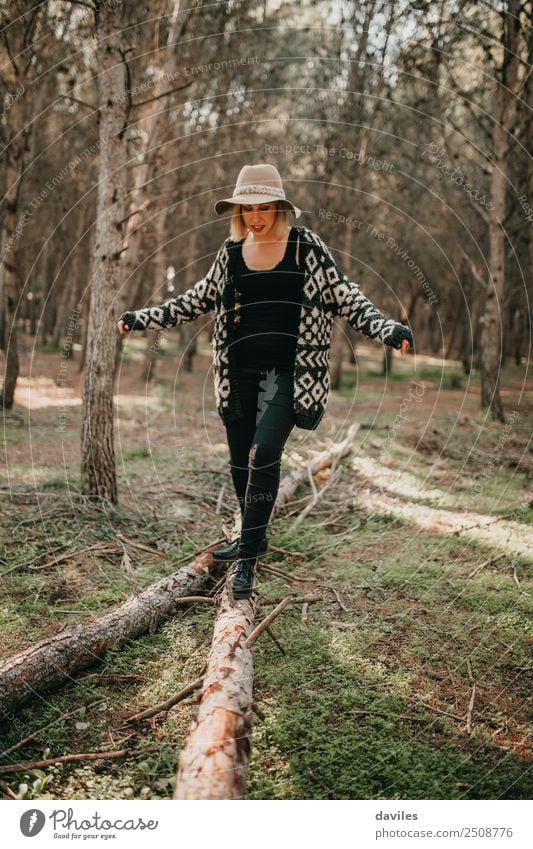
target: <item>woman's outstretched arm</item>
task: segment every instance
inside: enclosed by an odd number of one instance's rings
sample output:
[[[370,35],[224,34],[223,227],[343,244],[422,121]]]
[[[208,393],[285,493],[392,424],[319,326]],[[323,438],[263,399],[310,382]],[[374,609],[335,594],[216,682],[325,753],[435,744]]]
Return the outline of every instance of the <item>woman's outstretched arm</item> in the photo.
[[[226,248],[228,238],[220,248],[207,274],[192,287],[183,293],[169,300],[158,306],[125,312],[120,317],[117,327],[121,335],[126,335],[129,330],[145,330],[151,325],[156,325],[162,328],[172,327],[182,323],[194,320],[199,316],[208,312],[214,308],[217,286],[223,271],[221,260]]]
[[[414,340],[410,329],[401,323],[385,317],[366,296],[362,293],[358,284],[350,280],[334,260],[327,246],[315,235],[324,253],[327,262],[333,264],[337,274],[329,276],[329,294],[334,314],[345,318],[351,326],[370,338],[377,339],[395,348],[406,350],[401,341],[406,340],[414,347]]]

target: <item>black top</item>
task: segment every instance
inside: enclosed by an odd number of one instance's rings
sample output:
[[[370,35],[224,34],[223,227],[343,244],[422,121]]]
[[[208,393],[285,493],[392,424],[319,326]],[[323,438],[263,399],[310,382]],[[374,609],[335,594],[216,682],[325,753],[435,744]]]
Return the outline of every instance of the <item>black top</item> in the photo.
[[[303,275],[296,262],[296,252],[297,228],[293,226],[290,230],[284,257],[274,268],[266,270],[251,270],[246,266],[242,253],[243,239],[237,251],[235,283],[235,348],[237,365],[263,369],[274,368],[279,372],[293,370],[295,357],[302,297]]]

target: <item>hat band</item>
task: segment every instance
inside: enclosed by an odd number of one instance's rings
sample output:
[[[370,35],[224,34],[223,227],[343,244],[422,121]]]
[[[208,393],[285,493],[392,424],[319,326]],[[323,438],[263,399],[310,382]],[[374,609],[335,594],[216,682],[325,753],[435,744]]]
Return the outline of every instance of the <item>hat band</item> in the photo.
[[[283,189],[261,185],[253,184],[244,184],[244,185],[237,187],[234,195],[247,194],[268,194],[276,197],[280,199],[285,199],[285,193]]]

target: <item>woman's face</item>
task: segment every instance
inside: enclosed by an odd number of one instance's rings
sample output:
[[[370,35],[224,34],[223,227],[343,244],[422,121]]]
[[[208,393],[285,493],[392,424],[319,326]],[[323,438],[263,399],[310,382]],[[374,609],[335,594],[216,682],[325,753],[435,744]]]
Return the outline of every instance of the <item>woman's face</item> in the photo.
[[[246,227],[256,236],[263,238],[267,236],[273,225],[276,219],[277,211],[277,206],[275,201],[273,202],[257,204],[243,204],[241,209],[242,217]]]

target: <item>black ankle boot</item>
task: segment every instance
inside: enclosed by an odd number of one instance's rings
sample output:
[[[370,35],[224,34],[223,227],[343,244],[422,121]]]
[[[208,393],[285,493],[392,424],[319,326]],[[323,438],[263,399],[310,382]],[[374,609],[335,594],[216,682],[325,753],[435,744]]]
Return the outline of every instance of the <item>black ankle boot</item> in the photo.
[[[213,550],[212,554],[214,561],[223,562],[235,560],[239,557],[240,536],[238,538],[229,544]],[[260,555],[266,553],[268,546],[265,536],[261,542],[258,553]]]
[[[237,600],[248,599],[252,593],[253,589],[254,571],[254,561],[246,559],[238,559],[232,568],[230,574],[230,578],[233,597]]]

